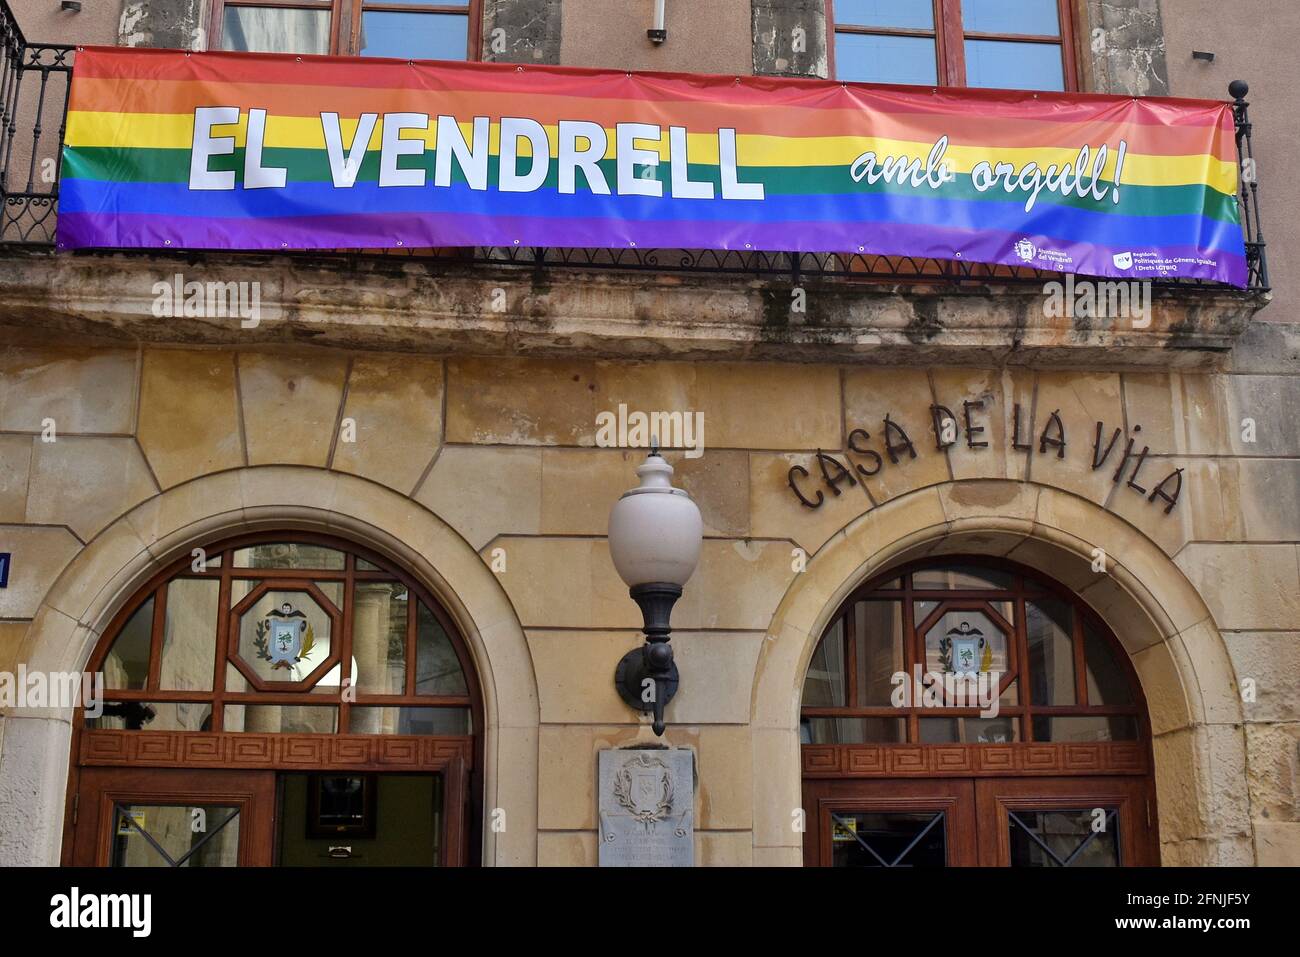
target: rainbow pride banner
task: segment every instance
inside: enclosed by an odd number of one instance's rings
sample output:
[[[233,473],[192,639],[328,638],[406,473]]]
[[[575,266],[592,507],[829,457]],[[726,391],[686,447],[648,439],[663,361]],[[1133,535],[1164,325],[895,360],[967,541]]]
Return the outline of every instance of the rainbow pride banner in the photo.
[[[849,84],[827,81],[626,72],[570,68],[84,47],[76,55],[63,156],[58,242],[62,248],[287,249],[492,246],[635,247],[858,253],[948,259],[1139,279],[1195,277],[1245,286],[1247,274],[1236,194],[1238,168],[1231,108],[1226,102]]]

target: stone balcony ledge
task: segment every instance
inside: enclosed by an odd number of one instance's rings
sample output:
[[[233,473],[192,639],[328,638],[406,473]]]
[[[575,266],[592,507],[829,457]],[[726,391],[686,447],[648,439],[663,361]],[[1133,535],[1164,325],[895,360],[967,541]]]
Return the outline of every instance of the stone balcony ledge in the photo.
[[[46,249],[0,246],[0,328],[9,342],[55,340],[253,346],[274,343],[310,343],[337,348],[441,354],[568,356],[693,360],[773,360],[901,365],[1004,365],[1215,368],[1247,328],[1253,315],[1269,301],[1269,293],[1202,286],[1154,287],[1146,319],[1094,319],[1049,313],[1042,285],[974,285],[804,277],[804,312],[794,310],[793,278],[462,263],[443,259],[222,253],[54,253]],[[256,325],[210,308],[160,310],[159,282],[174,285],[177,274],[183,282],[247,284],[247,301],[261,307]]]

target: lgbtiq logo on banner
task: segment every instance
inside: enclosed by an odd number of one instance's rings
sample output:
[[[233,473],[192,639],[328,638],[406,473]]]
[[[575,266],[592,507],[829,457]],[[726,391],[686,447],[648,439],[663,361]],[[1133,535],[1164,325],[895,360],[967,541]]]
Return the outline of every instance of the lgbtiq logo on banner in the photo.
[[[1226,102],[849,84],[828,81],[618,72],[569,68],[98,48],[84,48],[75,63],[64,149],[58,240],[60,247],[278,249],[490,246],[649,247],[856,253],[939,258],[1141,279],[1188,277],[1245,285],[1247,274],[1237,201],[1237,159],[1231,106]]]

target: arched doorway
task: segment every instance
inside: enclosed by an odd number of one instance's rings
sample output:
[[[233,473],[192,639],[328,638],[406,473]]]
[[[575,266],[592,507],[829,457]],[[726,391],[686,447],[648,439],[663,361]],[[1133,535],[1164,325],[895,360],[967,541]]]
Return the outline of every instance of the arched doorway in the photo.
[[[1127,656],[1105,623],[1075,594],[1028,568],[1002,559],[958,556],[912,562],[876,576],[847,597],[820,638],[806,674],[800,718],[805,864],[816,866],[1117,866],[1157,864],[1159,850],[1152,781],[1151,735],[1145,702]]]
[[[92,654],[86,670],[100,675],[101,707],[75,715],[63,862],[115,866],[198,866],[284,864],[447,866],[476,862],[483,709],[472,661],[452,618],[414,577],[379,555],[335,537],[296,531],[242,536],[199,549],[156,574],[115,616]]]

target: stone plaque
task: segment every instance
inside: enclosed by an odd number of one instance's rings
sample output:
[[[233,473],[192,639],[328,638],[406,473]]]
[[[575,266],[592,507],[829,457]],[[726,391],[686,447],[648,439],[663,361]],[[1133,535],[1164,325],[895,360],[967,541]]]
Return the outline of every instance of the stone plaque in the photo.
[[[693,752],[685,749],[600,750],[598,766],[599,865],[603,867],[693,867],[693,811],[694,785]]]

